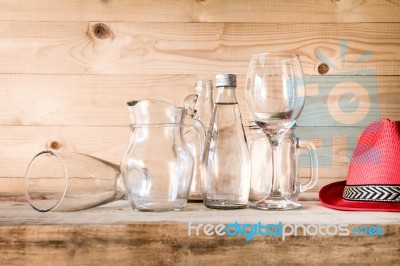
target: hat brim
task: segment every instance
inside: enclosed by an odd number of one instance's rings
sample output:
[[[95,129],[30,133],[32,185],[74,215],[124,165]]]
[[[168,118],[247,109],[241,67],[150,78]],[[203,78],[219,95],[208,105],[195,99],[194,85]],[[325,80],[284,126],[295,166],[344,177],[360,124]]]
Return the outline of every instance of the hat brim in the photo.
[[[377,202],[363,201],[353,201],[347,200],[342,197],[346,181],[339,181],[327,185],[321,188],[319,192],[319,198],[322,205],[326,207],[340,210],[355,211],[375,211],[396,212],[400,212],[400,203]]]

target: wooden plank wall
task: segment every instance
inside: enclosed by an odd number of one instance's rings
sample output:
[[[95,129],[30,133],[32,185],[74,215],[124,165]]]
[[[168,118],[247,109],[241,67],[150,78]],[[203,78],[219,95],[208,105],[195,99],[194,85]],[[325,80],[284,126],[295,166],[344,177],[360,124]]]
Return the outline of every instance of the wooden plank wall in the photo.
[[[133,99],[158,98],[179,105],[187,94],[193,92],[193,83],[200,78],[212,78],[217,73],[228,72],[238,74],[239,83],[238,94],[242,115],[246,124],[248,114],[243,95],[243,86],[249,59],[252,54],[264,52],[287,51],[299,54],[308,80],[306,106],[298,125],[298,133],[301,137],[313,139],[319,149],[320,163],[320,182],[313,192],[314,197],[320,187],[330,182],[345,178],[349,156],[361,131],[369,122],[382,116],[400,120],[400,1],[364,0],[343,1],[319,0],[290,1],[270,0],[193,0],[171,1],[121,0],[117,1],[83,0],[28,0],[12,1],[0,0],[0,198],[18,198],[23,192],[23,178],[27,165],[34,154],[48,148],[85,153],[118,163],[128,143],[129,130],[125,101]],[[355,109],[343,113],[340,104]],[[307,176],[308,169],[302,169],[301,176]]]

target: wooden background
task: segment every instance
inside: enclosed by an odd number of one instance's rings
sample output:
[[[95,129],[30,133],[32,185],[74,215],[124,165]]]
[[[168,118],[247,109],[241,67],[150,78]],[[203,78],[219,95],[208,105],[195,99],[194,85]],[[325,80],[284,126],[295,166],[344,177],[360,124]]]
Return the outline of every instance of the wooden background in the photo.
[[[117,1],[97,0],[26,0],[14,1],[0,0],[0,199],[22,199],[24,173],[30,160],[40,150],[52,148],[58,150],[86,153],[118,164],[127,146],[129,133],[126,102],[133,99],[158,98],[179,105],[186,95],[193,92],[195,81],[200,78],[213,78],[216,73],[228,72],[238,74],[239,83],[238,94],[243,118],[246,125],[248,115],[243,96],[243,86],[250,55],[263,52],[288,51],[299,54],[307,77],[317,83],[307,85],[307,102],[297,130],[302,138],[312,138],[320,151],[328,148],[328,152],[320,152],[320,181],[310,195],[314,200],[320,187],[330,182],[346,178],[348,156],[356,143],[358,134],[367,123],[351,123],[359,113],[349,113],[345,123],[337,123],[334,112],[330,121],[328,109],[340,95],[324,104],[321,95],[329,95],[325,90],[340,85],[342,92],[357,93],[354,83],[360,83],[370,93],[370,97],[359,97],[359,106],[368,106],[371,111],[363,122],[382,117],[400,120],[400,0],[394,0],[319,0],[291,1],[269,0],[199,0],[173,1],[121,0]],[[320,67],[325,62],[330,70],[322,76]],[[329,133],[331,137],[330,142],[322,139]],[[307,169],[302,169],[302,176],[307,176]]]

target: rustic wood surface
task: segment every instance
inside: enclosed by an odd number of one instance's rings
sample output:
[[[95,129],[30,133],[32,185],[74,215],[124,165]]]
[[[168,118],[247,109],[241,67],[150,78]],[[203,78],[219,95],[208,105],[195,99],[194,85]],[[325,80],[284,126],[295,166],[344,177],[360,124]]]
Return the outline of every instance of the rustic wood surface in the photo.
[[[122,225],[72,225],[56,226],[52,225],[44,226],[0,226],[0,258],[4,265],[152,265],[270,265],[305,264],[309,265],[332,264],[392,265],[396,265],[400,262],[399,238],[400,230],[398,225],[384,225],[385,237],[367,236],[335,237],[311,237],[307,236],[289,237],[284,241],[271,237],[257,237],[248,242],[243,238],[230,237],[220,238],[203,236],[189,239],[186,225],[172,224],[124,224]]]
[[[204,78],[212,79],[213,75],[50,75],[0,74],[0,126],[93,126],[128,126],[128,115],[126,104],[127,100],[153,98],[161,99],[181,107],[185,96],[193,92],[193,87],[196,80]],[[379,115],[396,120],[400,120],[400,91],[398,87],[400,83],[400,76],[378,76],[374,78],[376,84],[369,84],[370,76],[317,76],[319,83],[306,84],[306,103],[297,125],[302,126],[322,126],[328,113],[316,108],[316,104],[323,101],[323,96],[329,94],[324,91],[341,84],[343,91],[351,92],[354,88],[354,84],[351,80],[356,79],[360,82],[366,84],[365,89],[371,92],[370,97],[359,97],[360,105],[363,106],[370,101],[369,108],[375,116],[368,119],[379,119]],[[249,114],[246,105],[244,95],[245,75],[237,75],[238,87],[236,91],[244,125],[247,126]],[[346,114],[347,120],[351,121],[357,118],[357,112]],[[371,101],[371,96],[376,97],[378,101]],[[332,115],[337,116],[339,111],[333,111]],[[330,97],[334,97],[333,93],[329,93]],[[214,89],[214,98],[215,100],[216,89]]]
[[[24,183],[24,177],[28,164],[34,155],[43,150],[50,149],[61,151],[79,152],[91,155],[118,164],[127,147],[130,130],[128,126],[123,127],[79,126],[2,126],[0,130],[1,137],[0,142],[3,153],[7,155],[0,162],[0,198],[18,197],[23,199]],[[354,149],[357,142],[357,137],[363,128],[335,127],[319,127],[318,130],[310,127],[300,127],[296,129],[298,137],[312,140],[315,144],[319,154],[319,180],[318,185],[308,192],[313,193],[310,199],[317,199],[316,194],[321,187],[336,180],[345,180],[347,173],[348,161],[351,155],[350,150]],[[310,176],[307,161],[305,158],[299,176],[304,177]],[[333,130],[337,132],[333,138],[322,138]]]
[[[109,1],[101,0],[71,0],[67,2],[60,0],[46,1],[46,4],[39,5],[37,0],[22,0],[18,1],[1,1],[0,6],[0,20],[21,21],[121,21],[148,22],[272,22],[321,23],[338,22],[342,23],[357,22],[399,22],[400,3],[395,0],[332,1],[320,0],[285,1],[275,0],[250,0],[246,1],[238,0],[197,0],[177,1],[159,0],[155,1],[139,0],[132,1],[128,0]]]
[[[2,44],[0,52],[0,61],[8,64],[0,64],[0,73],[75,74],[213,74],[221,72],[229,72],[237,74],[246,74],[250,55],[266,52],[288,51],[299,54],[305,75],[318,75],[318,66],[323,62],[330,64],[329,74],[373,69],[377,75],[400,75],[400,55],[398,51],[400,40],[400,23],[358,23],[344,24],[324,23],[318,24],[284,23],[280,24],[272,23],[147,23],[115,22],[42,22],[0,21],[0,40]],[[340,44],[340,40],[347,40],[345,58],[340,55],[340,47],[344,48],[344,44]]]
[[[121,0],[117,1],[99,0],[24,0],[16,1],[0,0],[0,265],[212,265],[321,264],[357,264],[400,265],[400,216],[396,213],[344,212],[323,208],[316,201],[319,187],[346,177],[349,157],[356,144],[358,135],[370,120],[382,117],[400,121],[400,2],[396,0],[301,1],[259,0],[194,0],[172,1]],[[158,213],[134,213],[125,200],[85,211],[70,213],[36,213],[24,202],[24,173],[32,156],[43,149],[80,152],[118,163],[128,144],[129,131],[126,101],[133,99],[158,98],[179,105],[187,94],[192,93],[194,81],[201,78],[212,78],[216,73],[227,72],[238,74],[239,87],[237,93],[244,123],[248,126],[248,114],[243,95],[244,81],[250,56],[257,53],[284,50],[299,54],[308,80],[306,105],[296,131],[299,137],[310,139],[316,144],[319,153],[320,177],[317,187],[302,195],[304,210],[289,212],[264,212],[249,209],[225,212],[206,209],[202,204],[189,204],[184,212]],[[271,237],[257,237],[251,241],[236,237],[188,237],[187,222],[192,221],[227,223],[237,220],[241,222],[332,223],[347,223],[354,227],[364,224],[378,224],[384,227],[384,237],[360,236],[338,237],[290,237],[285,241]],[[349,107],[361,106],[358,113],[341,114],[335,105],[347,93]],[[309,168],[300,169],[302,180],[307,178]],[[369,112],[365,120],[361,119],[367,108]],[[329,119],[328,109],[334,119]]]
[[[149,213],[133,212],[126,202],[116,202],[89,210],[72,213],[37,213],[25,204],[5,202],[0,202],[0,258],[3,265],[116,265],[246,265],[285,264],[365,264],[396,265],[400,260],[400,217],[395,213],[341,212],[320,207],[317,203],[304,203],[304,210],[283,212],[266,212],[248,209],[233,211],[222,211],[206,209],[201,203],[189,204],[184,212]],[[381,226],[383,230],[383,236],[314,236],[289,236],[284,241],[278,237],[264,237],[258,236],[249,241],[243,237],[213,236],[197,235],[188,236],[188,224],[191,220],[196,223],[219,223],[226,224],[235,221],[242,223],[274,223],[281,222],[285,224],[297,223],[314,224],[349,224],[349,228],[358,228],[361,224]]]
[[[130,206],[128,200],[120,200],[98,207],[81,211],[71,212],[59,212],[39,213],[32,209],[27,203],[0,201],[0,226],[16,225],[21,226],[46,225],[77,225],[81,224],[102,225],[127,224],[164,224],[177,223],[186,224],[191,221],[201,223],[218,223],[227,224],[237,221],[240,223],[250,223],[260,221],[271,223],[277,223],[280,221],[285,223],[324,224],[334,223],[335,224],[400,224],[400,214],[393,212],[352,212],[335,210],[323,207],[318,201],[301,201],[303,208],[299,210],[289,211],[261,211],[248,208],[236,210],[219,210],[206,208],[203,203],[188,203],[184,211],[170,212],[141,212],[133,211]]]
[[[250,54],[285,50],[299,54],[308,79],[306,106],[298,123],[297,136],[313,140],[319,152],[320,180],[315,188],[301,195],[301,199],[316,200],[319,189],[326,184],[346,178],[349,157],[356,144],[358,135],[370,120],[382,117],[400,121],[400,70],[400,2],[372,0],[358,1],[280,1],[276,0],[134,1],[67,1],[0,1],[0,202],[0,265],[88,265],[99,264],[206,265],[217,263],[223,265],[246,265],[276,263],[335,263],[396,265],[400,262],[399,217],[393,213],[350,213],[325,209],[314,202],[304,202],[305,209],[295,212],[258,212],[250,209],[220,213],[190,203],[185,212],[162,214],[132,212],[126,202],[118,202],[82,212],[38,214],[24,203],[24,173],[32,156],[43,149],[80,152],[118,163],[127,146],[129,134],[128,119],[125,102],[132,99],[157,98],[179,105],[187,94],[192,93],[194,80],[211,77],[220,72],[238,73],[239,87],[237,93],[244,123],[248,126],[248,114],[243,95],[244,81]],[[284,242],[273,238],[257,238],[250,242],[237,238],[187,238],[187,222],[192,218],[201,221],[230,222],[234,219],[249,221],[259,220],[313,223],[383,224],[386,237],[293,237]],[[371,111],[361,124],[352,124],[361,113],[345,115],[341,123],[327,119],[327,111],[345,92],[359,95],[358,104]],[[372,98],[361,97],[356,83],[362,84]],[[308,175],[308,168],[302,168],[299,173],[304,181]],[[321,74],[323,63],[327,64],[329,72]],[[340,90],[328,92],[339,84]],[[326,94],[330,97],[322,109]],[[337,118],[342,114],[333,112],[332,116]]]
[[[0,161],[0,200],[24,200],[24,178],[27,166],[34,155],[43,150],[48,149],[59,151],[65,151],[85,153],[118,164],[126,150],[130,132],[130,128],[126,126],[0,126],[0,134],[4,137],[0,138],[0,145],[5,156]],[[301,138],[311,140],[317,148],[319,165],[319,179],[318,184],[304,195],[306,199],[317,200],[317,193],[322,186],[335,181],[346,179],[348,166],[352,151],[357,144],[358,136],[362,131],[363,127],[317,127],[297,127],[296,134]],[[304,177],[305,182],[309,174],[307,157],[303,158],[300,170],[300,177]]]

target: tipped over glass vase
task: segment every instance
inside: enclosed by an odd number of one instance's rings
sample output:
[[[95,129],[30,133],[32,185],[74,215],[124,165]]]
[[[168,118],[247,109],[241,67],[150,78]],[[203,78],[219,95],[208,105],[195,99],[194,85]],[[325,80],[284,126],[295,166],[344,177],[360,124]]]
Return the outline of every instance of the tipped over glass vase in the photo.
[[[52,211],[65,212],[83,210],[125,198],[125,193],[118,165],[84,154],[68,152],[56,152],[48,150],[39,153],[32,159],[27,169],[25,177],[25,192],[28,202],[33,209],[39,212],[48,212]]]

